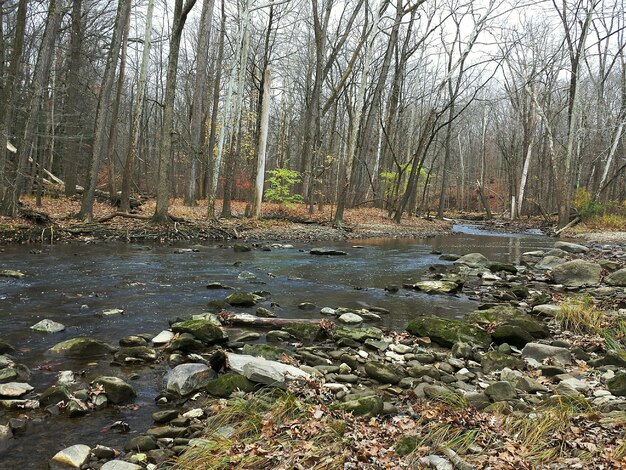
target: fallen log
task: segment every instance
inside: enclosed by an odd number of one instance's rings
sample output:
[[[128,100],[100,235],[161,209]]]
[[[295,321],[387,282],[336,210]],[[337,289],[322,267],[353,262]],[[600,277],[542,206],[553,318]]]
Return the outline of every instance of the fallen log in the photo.
[[[116,217],[120,217],[127,218],[145,220],[149,220],[152,218],[149,216],[145,216],[136,214],[120,212],[115,212],[115,213],[108,215],[96,220],[97,223],[102,223],[111,220]]]
[[[240,326],[266,328],[281,328],[281,327],[296,323],[313,324],[320,324],[324,320],[316,319],[299,319],[271,318],[259,317],[245,313],[237,313],[225,311],[221,311],[218,315],[222,323],[226,326]]]

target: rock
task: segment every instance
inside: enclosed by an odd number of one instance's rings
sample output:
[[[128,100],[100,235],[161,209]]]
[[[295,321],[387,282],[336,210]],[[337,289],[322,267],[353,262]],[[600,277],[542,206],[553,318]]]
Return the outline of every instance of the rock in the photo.
[[[240,291],[236,291],[228,296],[224,299],[227,303],[233,306],[251,307],[257,304],[258,302],[263,300],[263,298],[253,293],[249,292]]]
[[[49,466],[51,470],[78,469],[87,462],[91,451],[90,447],[81,444],[77,444],[59,451],[49,462]]]
[[[312,343],[323,338],[326,335],[318,323],[300,323],[294,322],[282,327],[283,330],[303,342],[308,343]]]
[[[461,284],[455,282],[442,280],[442,281],[435,280],[431,281],[419,281],[409,286],[413,288],[428,293],[438,293],[447,294],[452,293],[457,291],[461,288]]]
[[[4,269],[0,271],[0,277],[7,277],[12,278],[19,279],[23,278],[26,275],[20,271],[16,270]]]
[[[453,394],[454,392],[447,387],[439,385],[426,385],[423,389],[425,396],[433,400],[440,400]]]
[[[283,387],[287,380],[297,378],[310,378],[309,374],[296,367],[275,361],[265,360],[267,359],[247,355],[243,355],[231,353],[227,353],[228,364],[231,370],[240,374],[252,381],[269,385]]]
[[[254,391],[255,385],[252,381],[240,374],[235,372],[228,372],[209,382],[206,386],[207,392],[216,397],[227,398],[236,390],[240,390],[247,393]]]
[[[230,290],[234,288],[219,282],[211,282],[206,285],[206,289],[213,290]]]
[[[314,303],[310,302],[303,302],[299,304],[298,305],[298,309],[307,311],[311,311],[317,309],[317,307]]]
[[[499,272],[503,271],[507,272],[511,274],[517,274],[518,270],[517,269],[514,265],[509,263],[492,262],[490,263],[489,263],[488,267],[491,272]]]
[[[243,348],[242,353],[248,355],[255,356],[259,356],[269,360],[280,360],[283,354],[288,356],[292,356],[292,353],[286,349],[280,347],[267,344],[246,344]]]
[[[165,425],[165,426],[152,428],[147,431],[147,434],[157,439],[157,440],[167,438],[178,438],[183,437],[187,432],[187,427]]]
[[[233,251],[237,253],[245,252],[249,252],[253,249],[249,246],[242,244],[234,244],[233,247]]]
[[[486,374],[506,368],[515,369],[520,369],[525,365],[519,358],[496,351],[490,351],[482,356],[481,361],[481,366]]]
[[[273,330],[266,333],[266,341],[271,342],[277,342],[288,341],[291,337],[291,336],[288,332],[279,330]]]
[[[382,383],[389,384],[396,384],[402,380],[405,376],[401,368],[376,361],[372,362],[368,362],[365,366],[365,370],[368,376]]]
[[[465,320],[482,325],[487,325],[498,324],[492,335],[493,341],[499,344],[504,343],[508,343],[518,347],[522,347],[527,343],[533,340],[547,337],[549,333],[548,327],[530,315],[524,313],[509,305],[500,305],[484,310],[478,310],[465,315]]]
[[[327,249],[320,248],[316,249],[312,249],[309,253],[312,255],[317,255],[324,256],[322,255],[333,256],[344,256],[348,254],[344,251],[337,250],[331,249]]]
[[[533,307],[533,312],[544,316],[553,317],[559,314],[561,309],[560,306],[552,304],[540,304],[542,305],[537,305]]]
[[[222,329],[216,326],[210,320],[189,320],[181,322],[175,323],[171,326],[174,333],[189,333],[199,340],[209,345],[215,344],[227,341],[228,338],[225,335]]]
[[[360,316],[356,314],[350,312],[346,313],[345,313],[338,317],[338,321],[342,323],[349,324],[359,324],[363,322],[363,318]]]
[[[33,330],[46,333],[54,333],[59,332],[65,330],[65,326],[62,324],[48,319],[44,319],[29,328]]]
[[[166,344],[172,339],[174,338],[175,334],[171,331],[167,330],[163,330],[156,336],[152,339],[153,344],[157,346],[161,345]]]
[[[54,405],[61,402],[66,403],[70,400],[71,395],[69,389],[64,385],[59,386],[52,386],[45,390],[41,395],[39,399],[40,404],[45,407],[45,406]]]
[[[599,264],[581,260],[574,260],[559,265],[552,270],[552,274],[554,281],[567,287],[571,287],[594,286],[599,284],[599,279],[602,267]]]
[[[334,309],[329,307],[325,307],[320,310],[320,314],[325,315],[335,316],[337,313],[336,309]]]
[[[335,329],[333,336],[336,341],[339,339],[344,338],[352,340],[361,343],[368,339],[380,340],[383,336],[383,332],[379,328],[373,327],[349,328],[340,326]]]
[[[559,241],[554,244],[555,248],[560,249],[569,253],[586,253],[590,250],[588,247],[578,244],[563,241]]]
[[[458,358],[466,359],[470,359],[474,356],[472,347],[470,344],[460,341],[454,344],[451,349],[451,353],[453,357]]]
[[[216,377],[215,371],[204,364],[194,363],[186,363],[176,367],[168,374],[167,385],[168,392],[174,393],[183,396],[190,394],[205,387],[210,381]]]
[[[7,342],[0,340],[0,354],[5,354],[13,352],[15,349],[12,345]]]
[[[132,438],[125,446],[125,450],[130,451],[139,452],[143,452],[155,449],[158,447],[155,437],[145,435]]]
[[[8,383],[0,384],[0,396],[5,397],[14,398],[19,397],[26,394],[34,389],[34,388],[27,383],[13,382]]]
[[[145,346],[135,346],[133,347],[125,347],[121,349],[115,353],[114,358],[117,362],[122,363],[149,362],[153,362],[157,360],[157,355],[155,350]]]
[[[493,341],[497,344],[506,343],[520,348],[531,342],[535,339],[529,332],[519,326],[504,324],[496,327],[492,334]]]
[[[1,425],[0,426],[0,452],[2,452],[7,449],[9,445],[9,441],[12,437],[12,432],[9,426]]]
[[[136,464],[124,461],[118,460],[112,460],[105,463],[99,470],[143,470],[144,467]]]
[[[626,396],[626,372],[619,372],[612,378],[606,381],[607,388],[613,395],[618,396]]]
[[[624,268],[614,272],[604,279],[606,283],[612,286],[622,287],[626,287],[626,268]]]
[[[483,255],[479,253],[472,253],[459,257],[453,264],[461,264],[467,266],[471,268],[486,268],[490,265],[490,261]]]
[[[550,359],[555,361],[562,365],[571,365],[572,361],[570,351],[566,348],[559,347],[536,343],[529,343],[522,349],[522,357],[531,359],[540,363],[546,359]]]
[[[257,279],[257,278],[256,274],[253,273],[248,271],[244,271],[240,273],[237,278],[240,280],[252,280]]]
[[[114,347],[102,341],[86,337],[77,337],[57,344],[50,349],[51,352],[68,356],[85,357],[101,356],[112,352],[116,349]]]
[[[506,381],[500,381],[494,383],[490,385],[485,389],[485,393],[491,400],[493,402],[507,401],[516,398],[517,394],[514,387],[510,382]]]
[[[136,394],[132,386],[121,379],[116,377],[106,376],[102,376],[95,379],[92,383],[101,385],[104,389],[105,393],[110,401],[115,404],[120,404],[132,401]]]
[[[593,367],[610,366],[614,366],[622,368],[626,368],[626,351],[608,351],[604,357],[589,361],[588,360],[588,365]]]
[[[351,413],[356,416],[369,417],[373,417],[382,413],[384,408],[384,403],[381,397],[373,395],[363,397],[337,404],[331,406],[331,409],[340,409]]]
[[[433,342],[445,347],[452,347],[456,342],[461,341],[486,349],[491,342],[491,337],[489,333],[477,327],[462,321],[430,316],[420,317],[410,322],[407,327],[407,331],[412,334],[421,337],[429,337]]]
[[[276,314],[272,311],[264,307],[258,307],[256,310],[256,315],[257,317],[266,318],[275,318]]]
[[[558,266],[563,265],[566,261],[562,257],[550,256],[545,256],[535,265],[535,269],[542,270],[552,270]]]
[[[153,420],[157,423],[165,423],[173,420],[178,417],[180,411],[173,409],[175,410],[163,410],[154,412],[151,416]]]

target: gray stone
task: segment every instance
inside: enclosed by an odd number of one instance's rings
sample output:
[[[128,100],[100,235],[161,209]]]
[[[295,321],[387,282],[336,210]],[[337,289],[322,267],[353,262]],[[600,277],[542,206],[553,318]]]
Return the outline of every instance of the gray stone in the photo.
[[[384,405],[383,401],[380,397],[373,395],[368,395],[370,396],[361,397],[331,406],[331,408],[344,410],[344,411],[353,413],[356,416],[369,417],[373,417],[382,413],[384,409]]]
[[[455,292],[461,288],[461,285],[455,282],[449,281],[439,280],[427,281],[419,281],[409,286],[413,288],[422,291],[426,293],[436,293],[447,294]]]
[[[609,275],[605,280],[606,283],[612,286],[622,287],[626,287],[626,268],[623,268]]]
[[[588,247],[578,244],[563,241],[559,241],[554,244],[555,248],[560,249],[569,253],[586,253],[590,250]]]
[[[599,279],[602,268],[599,264],[581,260],[574,260],[562,264],[556,267],[552,270],[552,274],[554,281],[567,287],[571,287],[594,286],[599,284]]]
[[[613,395],[618,396],[626,396],[626,373],[622,372],[618,373],[612,378],[606,381],[607,388]]]
[[[266,318],[272,318],[276,317],[276,314],[270,310],[264,307],[258,307],[256,310],[256,315],[257,317]]]
[[[522,349],[522,356],[525,358],[531,359],[540,363],[547,359],[555,361],[562,365],[572,365],[571,352],[566,348],[559,347],[537,343],[529,343]]]
[[[368,376],[382,383],[389,384],[397,384],[405,375],[400,368],[376,361],[366,363],[365,370]]]
[[[434,342],[445,347],[452,347],[456,342],[461,341],[486,349],[491,342],[491,337],[489,333],[475,326],[463,321],[431,316],[426,316],[417,318],[409,323],[407,327],[407,331],[414,335],[422,337],[428,337]]]
[[[500,381],[492,384],[488,386],[485,390],[485,394],[490,398],[492,402],[497,402],[510,400],[516,398],[517,394],[514,387],[510,382],[506,381]]]
[[[19,279],[23,278],[26,275],[20,271],[16,270],[4,269],[0,271],[0,277],[7,277],[12,278]]]
[[[13,382],[8,383],[0,384],[0,396],[5,397],[14,398],[19,397],[33,390],[33,387],[27,383]]]
[[[224,300],[229,304],[235,306],[247,307],[251,307],[255,305],[264,299],[262,297],[250,292],[237,291],[227,296]]]
[[[227,353],[228,364],[231,370],[244,376],[254,382],[283,387],[287,380],[298,378],[309,378],[310,375],[297,367],[275,361],[271,361],[266,359],[252,356],[231,353]]]
[[[227,339],[222,329],[214,325],[210,320],[191,320],[175,323],[171,326],[174,333],[188,333],[192,335],[197,339],[205,343],[210,345],[226,341]]]
[[[551,304],[540,304],[542,305],[537,305],[533,307],[533,312],[544,316],[553,317],[560,313],[561,308],[557,305]]]
[[[360,316],[356,314],[350,312],[346,313],[345,313],[338,317],[338,321],[342,323],[349,324],[359,324],[363,322],[363,318]]]
[[[469,253],[457,259],[453,264],[461,264],[467,266],[471,268],[485,268],[489,266],[490,262],[485,256],[479,253]]]
[[[9,441],[12,437],[12,432],[9,426],[1,425],[0,426],[0,452],[4,451],[9,445]]]
[[[99,470],[144,470],[141,466],[136,464],[124,461],[118,460],[113,460],[105,463]]]
[[[143,452],[155,449],[158,447],[155,437],[143,435],[141,436],[137,436],[128,441],[125,446],[125,450],[139,452]]]
[[[90,447],[81,444],[77,444],[59,451],[49,462],[49,466],[51,470],[78,469],[87,462],[91,451]]]
[[[339,339],[344,338],[350,339],[359,342],[363,342],[368,339],[381,340],[383,333],[379,328],[371,327],[352,328],[342,327],[337,327],[333,334],[335,340]]]
[[[551,270],[561,265],[566,262],[563,258],[554,256],[546,256],[540,260],[535,266],[536,269],[543,270]]]
[[[317,255],[321,256],[325,255],[330,256],[343,256],[347,255],[347,253],[343,251],[339,250],[329,249],[317,248],[319,249],[313,249],[308,252],[312,255]]]
[[[29,328],[33,330],[46,333],[54,333],[64,331],[66,327],[62,324],[48,319],[44,319]]]
[[[115,404],[120,404],[132,401],[136,394],[132,386],[121,379],[116,377],[106,376],[102,376],[95,379],[94,384],[102,385],[109,401]]]
[[[156,336],[152,339],[153,344],[158,346],[161,345],[166,344],[171,340],[174,338],[175,334],[171,331],[167,330],[163,330]]]
[[[193,363],[182,364],[176,367],[169,373],[167,383],[167,391],[183,396],[188,395],[205,387],[209,381],[215,378],[217,374],[205,364]]]

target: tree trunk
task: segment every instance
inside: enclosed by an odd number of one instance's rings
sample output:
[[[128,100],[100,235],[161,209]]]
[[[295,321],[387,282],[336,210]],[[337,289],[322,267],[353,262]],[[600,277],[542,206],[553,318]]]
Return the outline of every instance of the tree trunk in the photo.
[[[182,33],[189,12],[197,0],[187,0],[183,9],[183,0],[176,0],[170,44],[163,111],[163,118],[159,159],[156,209],[151,221],[155,223],[166,223],[171,220],[168,215],[169,199],[169,170],[171,158],[172,136],[174,120],[174,103],[178,63]]]
[[[91,221],[93,216],[93,206],[99,171],[105,148],[106,132],[109,120],[113,89],[121,44],[124,31],[131,7],[131,0],[119,0],[112,40],[108,55],[96,113],[96,118],[90,167],[80,210],[78,217],[86,221]]]
[[[260,130],[257,158],[257,166],[255,186],[255,192],[253,213],[255,218],[260,218],[262,210],[262,202],[264,182],[265,173],[266,155],[267,143],[269,124],[270,97],[271,87],[271,73],[268,65],[265,70],[262,104]]]

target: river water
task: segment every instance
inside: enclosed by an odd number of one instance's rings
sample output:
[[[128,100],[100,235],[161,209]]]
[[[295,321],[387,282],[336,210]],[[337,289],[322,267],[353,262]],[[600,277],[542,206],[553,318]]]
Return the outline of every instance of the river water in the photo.
[[[515,234],[484,232],[479,226],[456,225],[453,234],[420,240],[369,239],[352,242],[334,242],[314,245],[347,251],[348,255],[339,257],[312,256],[307,251],[314,246],[294,244],[293,248],[235,253],[227,246],[216,243],[197,246],[198,252],[176,253],[176,249],[190,247],[186,245],[77,244],[48,246],[27,245],[5,246],[0,253],[0,269],[15,269],[27,274],[21,279],[0,278],[0,337],[17,347],[14,359],[32,369],[31,385],[40,393],[54,383],[59,370],[82,371],[86,384],[97,375],[116,375],[130,381],[138,392],[136,409],[113,407],[74,419],[59,416],[47,417],[43,411],[32,414],[26,433],[11,440],[8,448],[0,451],[0,469],[47,469],[47,460],[59,450],[72,444],[105,445],[120,449],[133,436],[108,429],[116,420],[125,420],[131,427],[131,432],[143,433],[152,423],[149,415],[157,409],[153,400],[164,388],[165,367],[159,365],[121,368],[112,366],[104,359],[69,360],[51,355],[47,350],[56,343],[77,336],[91,336],[115,344],[125,335],[143,333],[155,334],[168,327],[167,319],[203,313],[209,300],[225,298],[229,291],[205,289],[208,282],[221,282],[240,290],[272,292],[263,306],[272,307],[281,318],[319,317],[318,310],[300,311],[297,304],[310,301],[319,307],[383,307],[392,313],[384,316],[380,326],[400,330],[415,316],[425,314],[459,318],[476,307],[476,303],[463,296],[439,296],[404,290],[391,294],[384,290],[384,286],[427,278],[429,264],[442,263],[432,251],[462,254],[479,251],[492,260],[517,263],[523,252],[552,247],[554,241],[537,233]],[[28,327],[45,318],[65,324],[67,330],[54,334],[35,333]],[[21,413],[0,410],[0,425]],[[102,311],[113,308],[124,309],[123,315],[101,316]],[[257,279],[238,279],[242,272],[253,273]],[[253,309],[232,310],[253,313]]]

